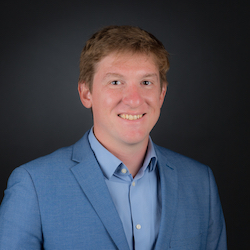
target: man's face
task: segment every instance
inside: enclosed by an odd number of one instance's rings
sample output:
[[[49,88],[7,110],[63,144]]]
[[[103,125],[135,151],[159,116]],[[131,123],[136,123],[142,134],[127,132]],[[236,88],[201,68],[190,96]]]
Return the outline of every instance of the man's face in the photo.
[[[94,126],[94,133],[97,138],[107,149],[117,147],[121,147],[131,145],[144,145],[148,143],[148,137],[150,132],[158,120],[160,113],[160,109],[162,105],[166,91],[166,85],[164,82],[161,90],[159,71],[155,63],[152,55],[136,54],[116,54],[114,53],[107,56],[100,61],[97,65],[96,72],[93,79],[92,91],[85,91],[84,96],[85,100],[83,100],[80,85],[79,88],[80,96],[83,103],[88,108],[92,107]]]

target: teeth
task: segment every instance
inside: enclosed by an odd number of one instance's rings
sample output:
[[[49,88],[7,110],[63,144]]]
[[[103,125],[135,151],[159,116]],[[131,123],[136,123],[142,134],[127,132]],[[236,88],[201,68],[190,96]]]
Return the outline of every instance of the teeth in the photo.
[[[142,117],[143,115],[142,114],[138,115],[132,115],[124,114],[120,114],[119,116],[124,119],[131,120],[136,120]]]

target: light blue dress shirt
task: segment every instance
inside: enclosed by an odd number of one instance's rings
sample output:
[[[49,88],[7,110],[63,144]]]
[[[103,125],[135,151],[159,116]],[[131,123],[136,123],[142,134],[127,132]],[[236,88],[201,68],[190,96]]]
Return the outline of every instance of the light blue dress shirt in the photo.
[[[154,249],[159,230],[161,214],[161,201],[160,182],[157,164],[157,157],[150,137],[146,156],[143,165],[135,177],[133,178],[124,164],[104,147],[99,142],[93,134],[93,127],[89,134],[88,138],[92,149],[103,172],[105,180],[112,198],[122,222],[126,237],[131,250],[148,250]]]

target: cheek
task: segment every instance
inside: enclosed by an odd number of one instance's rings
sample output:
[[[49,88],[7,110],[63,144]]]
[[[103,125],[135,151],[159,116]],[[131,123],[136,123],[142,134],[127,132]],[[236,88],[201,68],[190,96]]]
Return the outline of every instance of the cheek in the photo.
[[[145,98],[150,105],[151,106],[157,109],[158,108],[161,106],[162,101],[161,96],[159,92],[154,92],[156,93],[150,93],[150,95],[147,95],[147,98]]]
[[[103,99],[103,103],[106,107],[113,108],[117,105],[122,98],[120,92],[118,91],[107,91],[104,95],[104,93],[101,95],[106,97],[102,98]]]
[[[93,112],[95,112],[101,114],[107,113],[113,108],[114,108],[116,101],[116,95],[114,94],[108,94],[104,92],[102,93],[100,92],[98,96],[97,94],[93,100]]]
[[[109,107],[113,107],[112,106],[115,102],[114,98],[115,99],[113,96],[109,95],[110,96],[106,96],[105,100],[103,101],[105,106]]]

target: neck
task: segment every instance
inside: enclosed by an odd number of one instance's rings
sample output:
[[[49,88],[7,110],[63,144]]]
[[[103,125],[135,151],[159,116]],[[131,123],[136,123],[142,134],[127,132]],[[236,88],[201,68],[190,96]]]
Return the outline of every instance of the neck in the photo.
[[[146,144],[142,146],[144,147],[137,147],[138,145],[134,147],[130,145],[126,150],[125,147],[122,151],[120,150],[118,151],[108,150],[125,164],[132,176],[135,177],[138,172],[142,166],[144,161],[147,150],[147,147],[148,143]]]
[[[111,143],[105,143],[106,141],[103,142],[99,140],[100,139],[96,137],[101,144],[110,152],[125,164],[132,176],[135,177],[138,172],[142,166],[146,154],[148,143],[149,137],[145,138],[146,139],[141,142],[136,144],[122,144],[113,142]]]

